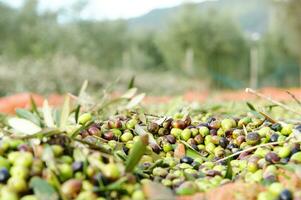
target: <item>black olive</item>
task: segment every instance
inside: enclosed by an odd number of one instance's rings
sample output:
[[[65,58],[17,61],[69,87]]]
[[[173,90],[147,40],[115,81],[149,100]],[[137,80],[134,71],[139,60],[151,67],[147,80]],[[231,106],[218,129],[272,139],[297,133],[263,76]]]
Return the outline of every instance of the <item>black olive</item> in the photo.
[[[272,130],[277,131],[281,131],[282,127],[282,125],[278,123],[276,123],[272,125],[271,128]]]
[[[277,141],[279,137],[279,135],[275,133],[271,135],[270,140],[272,142],[277,142]]]
[[[6,168],[2,168],[0,171],[0,183],[7,183],[5,182],[9,179],[10,175],[9,172]]]
[[[280,161],[280,157],[275,153],[274,152],[270,152],[266,154],[265,159],[267,161],[271,163],[276,163]]]
[[[220,146],[224,148],[226,148],[229,143],[228,139],[224,137],[222,137],[221,139],[220,137],[219,144]]]
[[[190,164],[194,161],[193,160],[191,157],[185,156],[186,157],[182,157],[180,160],[181,163],[185,163]]]
[[[292,200],[293,199],[293,195],[292,195],[291,191],[290,191],[286,189],[282,191],[279,196],[279,200]]]

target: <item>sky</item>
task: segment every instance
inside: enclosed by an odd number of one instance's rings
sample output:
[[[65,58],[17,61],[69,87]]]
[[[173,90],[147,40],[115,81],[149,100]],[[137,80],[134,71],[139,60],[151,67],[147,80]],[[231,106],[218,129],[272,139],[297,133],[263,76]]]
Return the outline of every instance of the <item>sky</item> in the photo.
[[[158,8],[162,8],[175,6],[180,4],[184,2],[201,2],[205,0],[88,0],[88,4],[85,8],[81,15],[83,18],[102,19],[107,19],[130,18],[139,16],[144,14],[154,9]],[[76,1],[72,0],[40,0],[40,10],[57,10],[61,8],[66,8]],[[9,4],[15,7],[22,5],[23,0],[0,0],[1,1]]]

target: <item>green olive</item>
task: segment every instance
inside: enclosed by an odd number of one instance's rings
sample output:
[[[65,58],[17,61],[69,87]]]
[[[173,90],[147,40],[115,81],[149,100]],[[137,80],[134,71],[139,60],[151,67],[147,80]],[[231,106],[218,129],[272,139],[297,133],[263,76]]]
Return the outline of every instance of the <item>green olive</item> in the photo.
[[[280,148],[278,152],[279,157],[281,158],[285,158],[289,156],[291,152],[290,148],[288,146],[284,146]]]
[[[127,142],[133,139],[133,136],[131,132],[129,131],[127,131],[123,133],[120,138],[122,142]]]
[[[290,159],[290,161],[295,162],[293,163],[301,164],[301,152],[296,152],[298,153],[293,154]]]
[[[10,177],[7,184],[12,190],[13,191],[17,193],[25,192],[27,189],[27,184],[25,180],[23,178],[19,177],[12,176],[11,179]]]
[[[187,141],[190,137],[191,139],[191,136],[192,134],[190,129],[187,128],[185,129],[181,132],[181,139],[184,139],[182,140]]]
[[[78,119],[79,124],[83,124],[83,125],[92,120],[92,115],[89,113],[85,113],[81,115],[80,115]]]
[[[208,133],[210,132],[208,128],[205,126],[201,126],[199,129],[199,133],[204,137],[210,134]]]
[[[59,176],[62,181],[64,181],[71,178],[73,175],[73,173],[72,166],[68,164],[60,164],[59,166],[58,164]]]

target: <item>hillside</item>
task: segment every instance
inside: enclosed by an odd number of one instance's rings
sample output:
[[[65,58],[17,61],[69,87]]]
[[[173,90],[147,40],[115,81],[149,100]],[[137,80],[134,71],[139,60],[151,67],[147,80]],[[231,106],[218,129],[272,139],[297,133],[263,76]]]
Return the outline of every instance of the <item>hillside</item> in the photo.
[[[239,23],[243,30],[247,32],[257,32],[261,33],[265,32],[269,22],[269,18],[271,11],[272,4],[270,0],[221,0],[217,1],[208,1],[202,2],[197,4],[200,10],[216,9],[220,12],[226,13],[232,16]],[[168,22],[173,16],[180,8],[180,5],[176,7],[157,9],[153,10],[146,14],[136,18],[129,19],[128,22],[130,28],[135,30],[136,29],[149,29],[154,30],[164,28]]]

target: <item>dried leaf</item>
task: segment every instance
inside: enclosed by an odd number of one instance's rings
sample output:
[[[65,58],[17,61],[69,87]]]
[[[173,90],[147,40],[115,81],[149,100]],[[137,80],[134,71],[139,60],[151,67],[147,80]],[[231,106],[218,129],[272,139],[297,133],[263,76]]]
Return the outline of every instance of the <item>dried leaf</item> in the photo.
[[[145,97],[145,93],[142,93],[138,95],[134,97],[133,97],[127,105],[126,108],[129,109],[133,108],[139,104],[144,98]]]
[[[78,96],[81,97],[85,94],[86,89],[88,85],[88,81],[86,79],[83,83],[82,87],[81,88]]]
[[[50,108],[47,100],[44,100],[43,105],[43,115],[45,123],[46,126],[52,128],[50,127],[55,127],[54,122],[52,115],[52,113],[51,108]]]
[[[31,135],[40,132],[42,129],[38,126],[32,122],[28,120],[15,117],[14,118],[10,118],[8,121],[8,124],[15,130],[21,133],[28,135]]]
[[[159,183],[153,182],[147,182],[147,184],[143,184],[143,191],[146,196],[147,199],[152,200],[176,200],[176,198],[172,191],[168,188]]]
[[[68,96],[66,96],[65,99],[61,114],[60,119],[60,128],[63,129],[66,127],[70,111],[70,97]]]
[[[44,180],[39,177],[33,177],[30,181],[30,185],[33,189],[34,193],[37,198],[37,199],[44,200],[58,200],[59,198],[59,196],[56,191],[48,182]]]
[[[130,89],[125,93],[120,97],[122,98],[129,99],[133,97],[136,93],[137,92],[137,88],[132,88]]]

